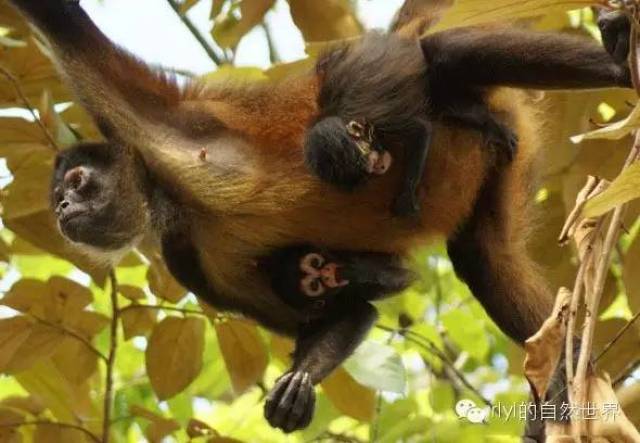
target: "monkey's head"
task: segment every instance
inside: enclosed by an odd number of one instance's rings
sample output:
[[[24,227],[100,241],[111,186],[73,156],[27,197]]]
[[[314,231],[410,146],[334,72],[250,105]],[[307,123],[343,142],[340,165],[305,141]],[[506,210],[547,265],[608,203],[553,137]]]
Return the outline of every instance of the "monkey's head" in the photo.
[[[373,132],[373,128],[365,122],[353,121],[345,124],[341,118],[333,116],[322,118],[308,130],[305,143],[305,161],[308,167],[324,180],[346,190],[350,190],[364,182],[370,174],[379,175],[384,174],[390,167],[392,160],[391,155],[376,142]]]
[[[342,276],[342,264],[333,257],[315,247],[305,245],[303,246],[292,246],[275,251],[268,257],[260,261],[260,266],[269,277],[273,291],[284,300],[287,304],[308,311],[324,308],[326,303],[349,286],[350,282]]]
[[[103,252],[108,253],[132,246],[145,230],[149,222],[145,193],[141,185],[140,174],[136,169],[136,162],[125,156],[130,154],[109,144],[85,143],[76,146],[59,154],[56,159],[51,186],[51,207],[55,214],[61,233],[74,244]]]

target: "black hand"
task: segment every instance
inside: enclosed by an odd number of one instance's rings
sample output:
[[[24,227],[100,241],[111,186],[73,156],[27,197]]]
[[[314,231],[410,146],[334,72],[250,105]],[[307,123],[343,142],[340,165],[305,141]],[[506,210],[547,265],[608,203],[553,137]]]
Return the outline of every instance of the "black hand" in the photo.
[[[603,44],[605,48],[617,63],[622,63],[626,62],[629,51],[630,23],[629,18],[622,12],[616,10],[611,12],[602,12],[598,18],[597,22],[602,34]]]
[[[299,371],[291,371],[280,377],[266,399],[265,406],[265,417],[272,427],[281,429],[287,433],[307,427],[311,421],[315,407],[315,391],[307,372]]]

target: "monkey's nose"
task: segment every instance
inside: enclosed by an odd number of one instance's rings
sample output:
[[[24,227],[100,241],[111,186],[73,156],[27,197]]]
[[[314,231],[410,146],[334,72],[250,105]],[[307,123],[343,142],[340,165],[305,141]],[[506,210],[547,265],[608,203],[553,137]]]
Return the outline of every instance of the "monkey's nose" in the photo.
[[[69,207],[70,203],[67,199],[63,200],[57,205],[55,212],[58,215],[62,214],[66,208],[67,209]]]

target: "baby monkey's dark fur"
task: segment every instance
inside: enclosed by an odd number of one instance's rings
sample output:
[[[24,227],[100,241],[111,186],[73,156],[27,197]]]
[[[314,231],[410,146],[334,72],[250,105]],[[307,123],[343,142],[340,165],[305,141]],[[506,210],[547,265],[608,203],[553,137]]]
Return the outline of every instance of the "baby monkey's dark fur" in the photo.
[[[517,139],[512,131],[495,118],[480,95],[469,89],[459,91],[444,101],[432,101],[428,65],[418,41],[373,32],[364,36],[361,41],[333,49],[321,58],[317,65],[320,88],[318,99],[319,116],[308,131],[305,143],[305,158],[307,166],[320,178],[348,191],[366,181],[370,174],[384,174],[389,166],[391,158],[396,158],[399,149],[403,149],[404,179],[393,207],[395,215],[411,215],[419,211],[417,188],[422,178],[432,136],[431,119],[442,118],[480,131],[488,144],[496,146],[510,161],[517,146]],[[363,137],[355,136],[350,127],[353,123],[360,125],[367,134]]]

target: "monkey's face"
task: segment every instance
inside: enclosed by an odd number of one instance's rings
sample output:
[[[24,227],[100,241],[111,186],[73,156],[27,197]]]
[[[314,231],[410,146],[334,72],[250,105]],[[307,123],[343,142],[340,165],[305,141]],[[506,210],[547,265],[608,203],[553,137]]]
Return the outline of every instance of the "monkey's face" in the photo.
[[[51,203],[61,233],[72,242],[106,251],[117,250],[129,245],[141,232],[146,221],[140,210],[144,206],[142,195],[131,173],[131,166],[119,161],[107,145],[85,144],[75,147],[59,155],[56,161],[51,190]]]
[[[330,292],[337,292],[339,289],[348,285],[350,281],[339,278],[340,266],[334,262],[329,261],[322,255],[318,253],[309,253],[302,257],[300,264],[300,268],[302,275],[300,282],[300,291],[305,295],[309,297],[319,297],[325,295]]]

